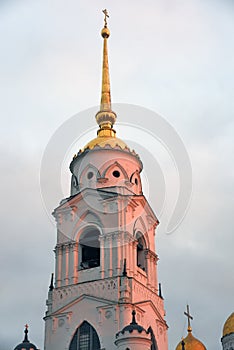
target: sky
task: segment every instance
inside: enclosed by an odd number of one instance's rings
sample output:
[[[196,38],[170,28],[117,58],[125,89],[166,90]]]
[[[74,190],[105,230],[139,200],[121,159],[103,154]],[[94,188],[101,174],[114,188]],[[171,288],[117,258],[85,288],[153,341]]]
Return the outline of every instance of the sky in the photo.
[[[44,198],[40,180],[41,164],[49,143],[58,129],[63,127],[74,116],[91,108],[92,114],[100,99],[102,40],[99,33],[103,25],[102,9],[108,8],[110,16],[109,25],[111,32],[109,43],[112,100],[121,111],[128,110],[125,104],[136,105],[156,113],[169,123],[182,140],[192,166],[192,196],[185,218],[170,235],[165,231],[179,186],[170,162],[162,166],[164,155],[158,144],[149,151],[143,140],[134,142],[134,127],[127,130],[120,122],[129,120],[127,115],[119,116],[118,136],[131,141],[145,163],[145,192],[161,223],[156,236],[157,252],[160,259],[158,268],[165,301],[166,317],[169,327],[169,350],[174,350],[182,335],[186,335],[186,320],[183,314],[188,302],[194,319],[192,325],[194,335],[203,341],[208,349],[221,349],[220,339],[224,322],[234,309],[233,291],[234,287],[233,232],[234,165],[232,160],[234,152],[234,78],[233,44],[234,38],[234,3],[229,0],[173,0],[124,1],[112,2],[100,0],[88,1],[0,0],[0,32],[1,48],[0,63],[1,129],[0,133],[1,153],[1,236],[0,255],[1,277],[0,329],[1,349],[12,349],[22,340],[24,324],[29,323],[30,329],[29,337],[39,348],[43,349],[45,303],[51,273],[54,267],[55,226],[50,214],[62,198],[69,196],[69,162],[72,157],[71,152],[94,136],[96,127],[94,117],[91,129],[86,119],[79,118],[81,124],[77,131],[77,144],[72,137],[64,150],[64,158],[57,175],[53,169],[53,163],[57,166],[56,149],[47,176],[51,189],[49,202]],[[53,186],[56,181],[60,181],[62,192],[53,193]],[[150,157],[154,153],[156,174],[150,168]],[[157,130],[157,125],[147,125],[148,130]],[[87,128],[87,132],[80,138],[80,131]],[[154,177],[162,186],[152,184]]]

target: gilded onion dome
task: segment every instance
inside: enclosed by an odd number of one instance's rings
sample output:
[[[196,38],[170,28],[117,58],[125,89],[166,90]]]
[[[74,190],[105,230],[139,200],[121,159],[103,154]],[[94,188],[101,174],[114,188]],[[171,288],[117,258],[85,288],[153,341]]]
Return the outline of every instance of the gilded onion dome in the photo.
[[[104,137],[99,136],[89,142],[88,143],[84,148],[84,150],[91,150],[95,148],[95,147],[99,147],[103,148],[107,146],[111,147],[112,148],[118,147],[123,150],[126,149],[128,149],[128,147],[125,142],[120,139],[116,137],[110,136],[102,136]]]
[[[229,334],[234,333],[234,313],[232,313],[228,318],[225,323],[223,329],[223,337]]]
[[[184,349],[187,350],[206,350],[206,348],[202,342],[193,336],[192,331],[193,330],[189,330],[188,333],[187,337],[184,340],[183,338],[184,344]],[[176,350],[182,350],[183,348],[181,342],[177,345]]]
[[[192,328],[190,322],[190,320],[193,320],[193,318],[190,313],[188,304],[187,306],[187,312],[184,312],[184,314],[188,319],[188,327],[187,329],[188,333],[186,337],[177,345],[176,350],[206,350],[206,348],[202,342],[193,336],[192,332]]]

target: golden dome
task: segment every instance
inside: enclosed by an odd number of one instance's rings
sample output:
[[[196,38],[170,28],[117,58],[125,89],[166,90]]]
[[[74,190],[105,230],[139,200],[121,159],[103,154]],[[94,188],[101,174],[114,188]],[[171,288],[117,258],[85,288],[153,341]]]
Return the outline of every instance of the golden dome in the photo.
[[[192,331],[189,331],[187,336],[184,340],[185,346],[185,350],[206,350],[206,348],[203,344],[202,342],[197,339],[192,335]],[[181,342],[177,345],[176,350],[181,350],[182,348]]]
[[[232,313],[228,318],[225,323],[223,329],[223,336],[225,336],[231,333],[234,333],[234,313]]]
[[[127,148],[128,150],[128,147],[125,142],[124,142],[120,139],[116,137],[110,137],[112,136],[106,137],[101,137],[99,136],[89,142],[84,148],[83,151],[87,150],[85,149],[89,149],[91,150],[97,146],[103,148],[107,146],[109,146],[112,148],[119,147],[123,150]]]
[[[110,127],[109,123],[102,125],[102,127],[97,131],[98,136],[94,139],[92,140],[84,147],[83,151],[87,150],[85,149],[89,149],[91,150],[97,146],[104,148],[105,146],[109,146],[112,148],[119,147],[124,150],[125,148],[129,149],[125,142],[124,142],[120,139],[116,137],[116,133],[114,129]]]

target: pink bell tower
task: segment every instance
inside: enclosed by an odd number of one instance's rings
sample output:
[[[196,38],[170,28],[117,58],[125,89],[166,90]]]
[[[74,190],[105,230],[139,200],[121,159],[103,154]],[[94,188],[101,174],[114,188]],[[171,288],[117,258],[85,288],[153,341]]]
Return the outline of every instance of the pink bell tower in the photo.
[[[90,350],[133,349],[130,344],[134,344],[134,350],[167,350],[167,328],[163,299],[158,288],[157,269],[158,258],[155,247],[155,236],[158,220],[143,194],[140,175],[143,166],[139,156],[117,137],[113,126],[116,120],[116,114],[112,111],[110,89],[107,42],[110,34],[107,24],[108,11],[104,10],[104,27],[101,32],[104,43],[103,50],[102,92],[100,110],[96,115],[96,120],[99,126],[97,137],[90,141],[73,159],[70,165],[72,176],[70,197],[62,200],[53,213],[57,223],[57,244],[55,250],[56,262],[55,285],[52,280],[48,296],[45,320],[45,350]],[[131,327],[127,325],[132,325],[134,331],[128,332]]]

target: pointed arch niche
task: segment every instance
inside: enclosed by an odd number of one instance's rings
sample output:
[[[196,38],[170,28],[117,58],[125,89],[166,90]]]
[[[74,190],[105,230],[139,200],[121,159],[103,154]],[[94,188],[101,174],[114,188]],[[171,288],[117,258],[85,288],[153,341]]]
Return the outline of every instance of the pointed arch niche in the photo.
[[[83,170],[79,176],[79,181],[81,189],[82,188],[96,188],[97,186],[97,179],[100,178],[100,174],[98,170],[94,165],[90,164],[88,164]]]
[[[117,184],[124,183],[129,180],[127,173],[123,166],[116,161],[114,164],[111,164],[103,171],[102,176],[103,177],[108,179],[108,184],[116,185]]]
[[[74,334],[69,347],[69,350],[100,350],[101,347],[98,335],[95,329],[86,321],[84,321],[77,329],[75,333]]]

